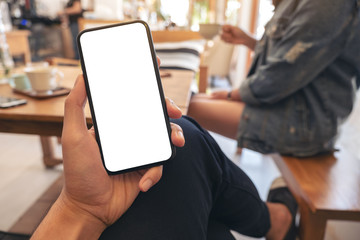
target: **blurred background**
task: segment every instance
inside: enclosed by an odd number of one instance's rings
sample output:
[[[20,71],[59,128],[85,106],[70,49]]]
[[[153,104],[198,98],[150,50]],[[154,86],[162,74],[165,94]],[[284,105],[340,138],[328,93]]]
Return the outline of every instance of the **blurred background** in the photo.
[[[74,17],[70,15],[65,18],[59,13],[76,1],[70,0],[0,0],[1,8],[1,19],[4,26],[2,31],[9,32],[27,30],[32,62],[41,61],[50,57],[78,58],[72,39],[71,26],[73,20],[77,25],[80,19],[98,20],[112,22],[139,19],[146,21],[150,26],[152,30],[184,30],[199,31],[201,24],[230,24],[239,26],[259,38],[263,34],[264,25],[272,15],[273,9],[272,0],[80,0],[81,12]],[[228,61],[224,65],[226,69],[224,75],[229,78],[234,87],[240,84],[239,80],[245,76],[252,54],[242,45],[231,49],[227,55]],[[22,56],[12,56],[16,66],[23,63]],[[212,46],[213,42],[209,41],[207,45]],[[81,25],[80,30],[85,27]]]

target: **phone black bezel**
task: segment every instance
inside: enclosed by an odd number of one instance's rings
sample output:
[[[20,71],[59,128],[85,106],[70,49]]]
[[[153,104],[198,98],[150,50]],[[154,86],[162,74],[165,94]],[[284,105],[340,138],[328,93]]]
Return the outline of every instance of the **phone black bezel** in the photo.
[[[165,162],[172,159],[175,155],[176,151],[175,147],[171,141],[171,133],[170,120],[167,112],[166,103],[160,76],[158,63],[150,29],[147,23],[141,20],[134,20],[136,21],[131,21],[112,24],[91,28],[86,29],[80,32],[77,37],[77,43],[80,59],[81,66],[83,73],[88,100],[94,128],[96,140],[98,144],[100,152],[103,165],[105,169],[109,175],[119,174],[151,167],[161,165]],[[86,69],[80,40],[81,36],[89,32],[110,28],[122,26],[132,24],[136,24],[134,23],[139,23],[145,26],[150,50],[152,57],[154,69],[157,81],[158,89],[160,97],[165,120],[170,143],[171,151],[172,152],[171,156],[167,159],[157,162],[117,171],[111,171],[106,168],[105,162],[101,145],[101,141],[99,135],[95,112],[93,106],[90,88],[88,81]]]

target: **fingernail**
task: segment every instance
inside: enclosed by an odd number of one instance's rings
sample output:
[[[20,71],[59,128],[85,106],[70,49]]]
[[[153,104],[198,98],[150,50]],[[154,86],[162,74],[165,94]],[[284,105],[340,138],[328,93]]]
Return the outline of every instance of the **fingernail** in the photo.
[[[181,109],[174,103],[176,102],[171,101],[171,104],[179,110],[181,111]]]
[[[151,179],[147,179],[143,184],[143,191],[146,192],[153,186],[153,181]]]
[[[177,106],[173,100],[169,98],[169,100],[171,104],[172,105],[177,107]]]
[[[184,138],[183,132],[179,130],[178,129],[177,133],[179,137]]]
[[[176,105],[175,105],[178,110],[181,111],[181,108]]]
[[[74,83],[73,87],[75,87],[78,81],[78,79],[77,77]]]

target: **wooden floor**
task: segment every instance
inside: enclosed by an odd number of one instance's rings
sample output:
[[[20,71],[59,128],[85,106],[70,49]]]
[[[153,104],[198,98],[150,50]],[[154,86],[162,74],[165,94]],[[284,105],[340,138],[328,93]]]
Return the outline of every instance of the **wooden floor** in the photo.
[[[0,230],[7,231],[12,227],[15,222],[19,220],[26,210],[35,203],[40,196],[62,173],[62,167],[60,166],[54,169],[46,169],[42,164],[40,140],[38,136],[26,135],[8,134],[0,133],[0,214]]]

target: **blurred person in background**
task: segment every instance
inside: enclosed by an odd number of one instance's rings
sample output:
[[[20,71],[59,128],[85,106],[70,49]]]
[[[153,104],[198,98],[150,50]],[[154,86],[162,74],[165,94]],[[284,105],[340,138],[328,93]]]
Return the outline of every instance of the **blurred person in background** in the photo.
[[[80,0],[69,0],[66,5],[64,9],[64,10],[58,12],[57,14],[60,18],[63,23],[64,24],[69,25],[71,31],[72,37],[72,42],[74,53],[74,57],[75,59],[79,59],[79,55],[77,47],[76,39],[79,32],[79,30],[78,19],[82,17],[83,15],[83,11],[82,7],[81,2]]]

